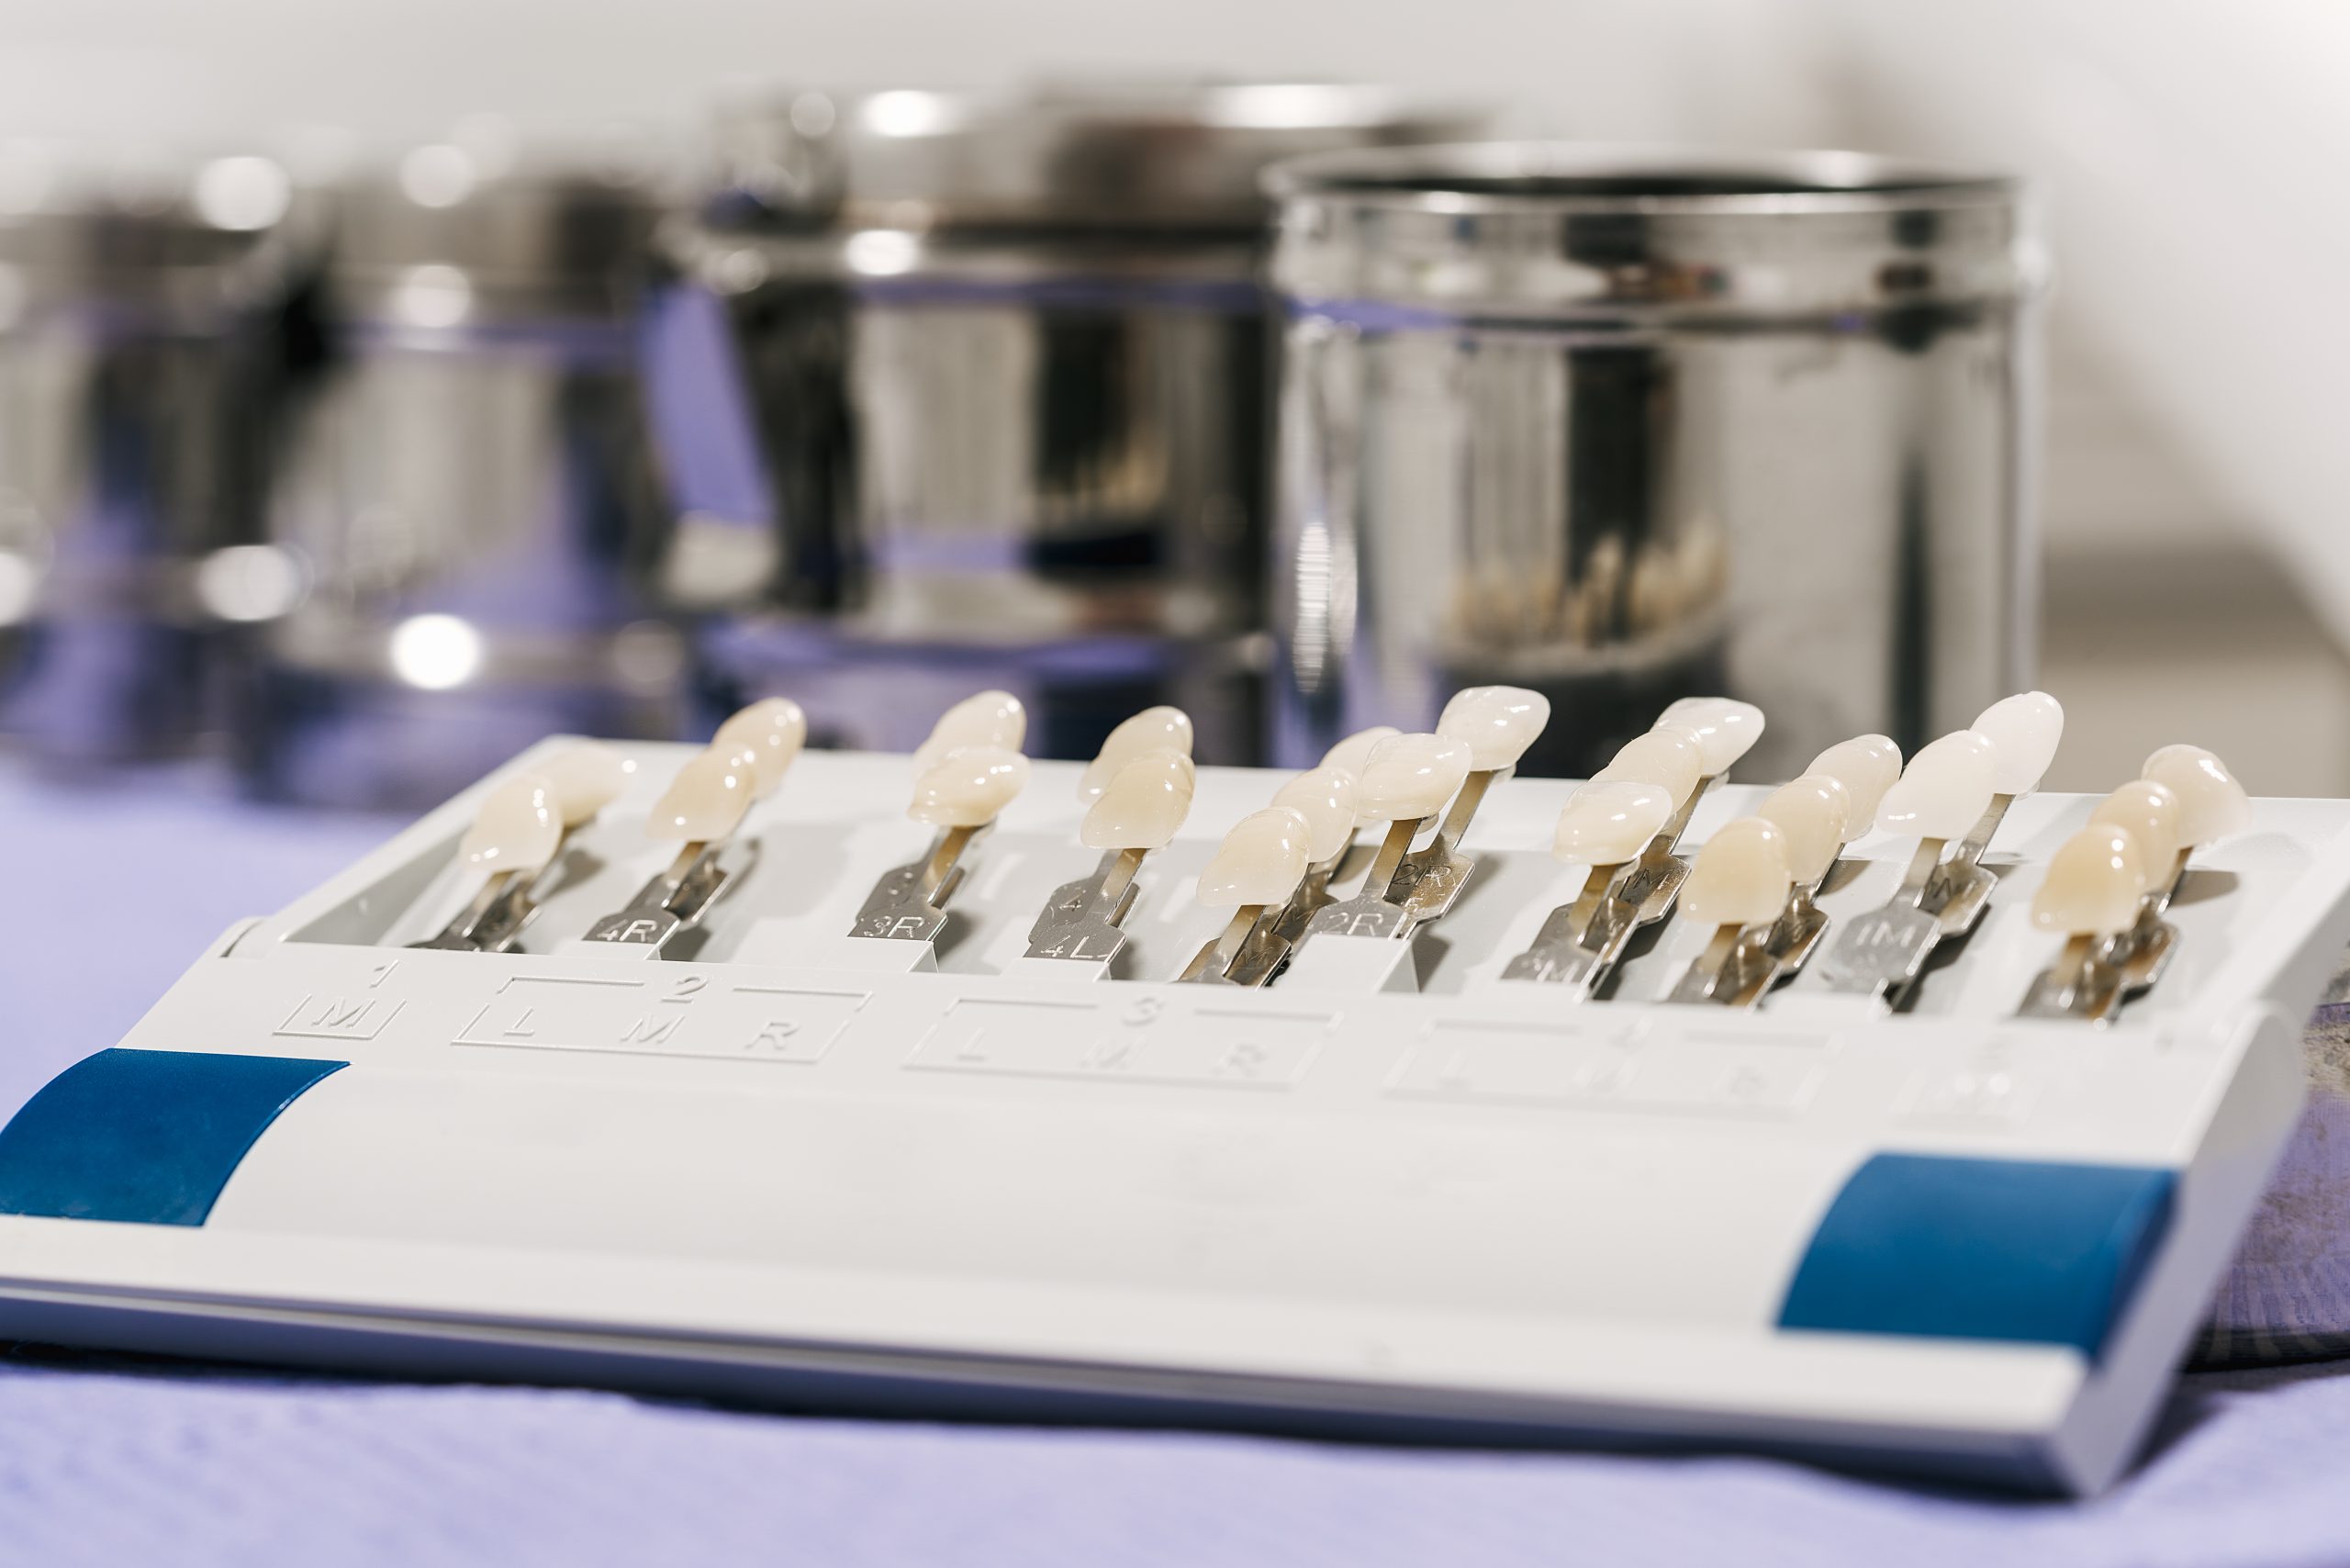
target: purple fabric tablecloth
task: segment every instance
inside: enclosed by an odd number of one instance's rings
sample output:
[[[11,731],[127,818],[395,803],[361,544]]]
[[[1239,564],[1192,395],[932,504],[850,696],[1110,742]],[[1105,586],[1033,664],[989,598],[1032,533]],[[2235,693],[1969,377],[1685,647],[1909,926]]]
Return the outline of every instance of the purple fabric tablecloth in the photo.
[[[769,1561],[811,1563],[1035,1564],[1533,1562],[1807,1564],[2345,1564],[2350,1554],[2350,1364],[2182,1380],[2146,1461],[2112,1495],[2087,1504],[2030,1503],[1859,1480],[1763,1460],[1500,1454],[1314,1445],[1210,1435],[940,1427],[754,1416],[587,1391],[414,1385],[267,1374],[17,1347],[0,1351],[0,1563],[356,1563]],[[386,834],[392,823],[271,812],[232,803],[195,773],[62,789],[0,766],[1,1117],[62,1066],[117,1039],[200,946],[239,916],[274,909]]]

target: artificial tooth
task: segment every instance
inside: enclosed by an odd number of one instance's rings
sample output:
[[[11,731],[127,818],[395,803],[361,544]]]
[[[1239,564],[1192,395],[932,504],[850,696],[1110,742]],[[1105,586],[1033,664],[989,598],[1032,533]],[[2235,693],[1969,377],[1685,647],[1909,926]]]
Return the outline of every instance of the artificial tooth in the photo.
[[[1848,836],[1846,831],[1851,812],[1849,793],[1839,779],[1826,775],[1807,775],[1778,788],[1757,806],[1755,815],[1773,823],[1785,838],[1785,856],[1794,881],[1807,888],[1816,886],[1833,864]]]
[[[1118,724],[1105,739],[1098,754],[1082,774],[1077,792],[1080,801],[1100,798],[1113,778],[1130,762],[1151,751],[1169,750],[1189,759],[1193,746],[1193,725],[1188,715],[1177,707],[1160,705],[1143,710]]]
[[[1785,834],[1774,823],[1759,816],[1736,819],[1718,830],[1698,854],[1679,895],[1683,917],[1695,924],[1717,926],[1743,926],[1774,920],[1785,904],[1794,881]]]
[[[1423,819],[1438,812],[1462,784],[1472,768],[1472,753],[1466,743],[1432,734],[1399,734],[1382,739],[1371,750],[1359,778],[1356,802],[1359,818],[1368,822],[1393,822]]]
[[[1762,734],[1766,721],[1761,709],[1750,703],[1721,697],[1684,698],[1669,705],[1658,720],[1658,727],[1677,726],[1689,730],[1698,740],[1702,754],[1701,777],[1714,777],[1724,773],[1751,749]]]
[[[912,755],[915,770],[919,775],[949,751],[968,747],[991,747],[1018,752],[1024,743],[1026,724],[1025,708],[1017,697],[1002,689],[986,689],[955,703],[938,720],[926,738]]]
[[[1108,850],[1154,850],[1163,847],[1181,826],[1192,803],[1195,775],[1189,756],[1163,746],[1131,756],[1098,794],[1080,826],[1080,841],[1089,847]]]
[[[1321,766],[1342,767],[1359,776],[1362,771],[1371,751],[1382,742],[1402,733],[1393,725],[1375,725],[1359,731],[1344,738],[1331,747],[1321,759]]]
[[[1353,841],[1356,830],[1358,780],[1354,773],[1341,767],[1324,765],[1300,774],[1284,783],[1273,797],[1272,805],[1296,810],[1306,823],[1308,860],[1315,865],[1329,860]]]
[[[1553,846],[1554,857],[1568,865],[1613,866],[1635,861],[1671,820],[1675,808],[1671,793],[1662,786],[1631,780],[1586,783],[1572,796],[1558,820]]]
[[[2244,831],[2250,816],[2246,792],[2220,758],[2206,749],[2186,745],[2171,745],[2159,749],[2147,758],[2141,777],[2167,786],[2178,799],[2180,811],[2178,825],[2180,844],[2189,847],[2202,847]]]
[[[1461,689],[1448,701],[1438,722],[1436,734],[1466,743],[1472,751],[1472,771],[1494,771],[1514,767],[1548,722],[1551,707],[1547,698],[1529,689],[1505,686],[1480,686]]]
[[[1883,797],[1903,770],[1900,749],[1889,737],[1872,734],[1840,742],[1819,754],[1805,770],[1806,775],[1835,778],[1846,790],[1849,806],[1843,836],[1848,844],[1873,830]]]
[[[2109,935],[2128,930],[2138,921],[2141,894],[2145,883],[2145,861],[2139,843],[2128,828],[2108,822],[2087,826],[2058,847],[2031,906],[2035,927],[2069,935]]]
[[[771,698],[753,703],[733,714],[720,726],[711,742],[711,750],[747,750],[755,759],[756,776],[751,798],[762,800],[774,792],[805,744],[807,721],[799,704],[786,698]]]
[[[1976,824],[1991,803],[1998,764],[1996,747],[1989,738],[1970,730],[1949,734],[1920,749],[1882,799],[1877,814],[1877,827],[1920,839],[1940,840],[1961,839]]]
[[[2121,785],[2093,808],[2088,820],[2091,825],[2115,825],[2128,830],[2140,848],[2143,880],[2141,892],[2150,891],[2171,879],[2182,846],[2179,830],[2181,810],[2178,796],[2165,784],[2143,778]]]
[[[593,742],[583,742],[566,746],[547,759],[539,770],[553,786],[554,801],[565,828],[575,828],[589,821],[619,795],[636,765],[611,747]]]
[[[1670,793],[1676,814],[1685,805],[1703,777],[1707,777],[1703,743],[1694,731],[1661,721],[1658,726],[1623,745],[1606,767],[1593,776],[1592,783],[1625,781],[1652,784]]]
[[[536,870],[553,858],[562,837],[563,823],[554,783],[544,775],[532,773],[509,779],[488,793],[461,843],[460,853],[468,864],[491,872]]]
[[[957,747],[939,757],[919,774],[907,814],[913,820],[944,828],[975,828],[991,822],[1024,786],[1030,767],[1026,756],[1002,746]]]
[[[758,759],[750,749],[726,750],[713,745],[684,763],[653,810],[646,828],[650,838],[701,844],[725,838],[738,826],[755,797]]]
[[[1275,905],[1287,902],[1303,880],[1311,860],[1311,832],[1304,814],[1292,808],[1275,804],[1242,818],[1226,835],[1200,876],[1196,896],[1200,904],[1211,908]]]
[[[1992,780],[1992,793],[2013,797],[2028,794],[2037,788],[2062,741],[2065,711],[2055,698],[2042,691],[2034,690],[2012,695],[1987,707],[1975,721],[1971,731],[1988,738],[1996,749]]]

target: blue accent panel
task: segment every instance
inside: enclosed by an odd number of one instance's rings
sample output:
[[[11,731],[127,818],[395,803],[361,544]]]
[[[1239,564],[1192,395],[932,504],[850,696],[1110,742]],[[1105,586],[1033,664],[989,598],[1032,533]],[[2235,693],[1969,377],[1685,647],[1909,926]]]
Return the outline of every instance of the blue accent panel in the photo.
[[[2177,1179],[2171,1170],[1879,1153],[1849,1178],[1811,1239],[1781,1309],[1779,1327],[2070,1345],[2094,1360],[2126,1307],[2169,1227]]]
[[[0,1130],[0,1214],[199,1226],[247,1151],[284,1109],[306,1090],[348,1063],[335,1060],[116,1048],[92,1055],[51,1080]]]

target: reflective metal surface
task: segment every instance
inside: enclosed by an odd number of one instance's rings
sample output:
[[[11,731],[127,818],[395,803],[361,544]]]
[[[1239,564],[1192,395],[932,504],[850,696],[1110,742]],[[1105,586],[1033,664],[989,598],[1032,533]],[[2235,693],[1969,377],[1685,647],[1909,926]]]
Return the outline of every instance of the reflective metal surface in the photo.
[[[1756,777],[1788,778],[1825,745],[1875,730],[1913,747],[2025,682],[2037,604],[2029,495],[2037,297],[2044,267],[2012,183],[1833,153],[1729,162],[1602,149],[1498,145],[1332,155],[1284,164],[1268,177],[1281,207],[1271,276],[1286,310],[1274,565],[1276,759],[1300,766],[1340,735],[1374,722],[1424,729],[1456,688],[1497,680],[1543,690],[1558,716],[1525,765],[1532,771],[1587,775],[1675,697],[1721,690],[1762,705],[1771,723],[1750,765]]]

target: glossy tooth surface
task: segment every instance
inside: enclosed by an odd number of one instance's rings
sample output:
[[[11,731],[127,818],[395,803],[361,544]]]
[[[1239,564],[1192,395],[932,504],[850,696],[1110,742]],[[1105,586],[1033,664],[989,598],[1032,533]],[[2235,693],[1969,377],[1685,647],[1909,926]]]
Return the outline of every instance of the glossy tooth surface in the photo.
[[[1357,820],[1356,801],[1358,781],[1355,774],[1344,767],[1322,766],[1300,774],[1286,782],[1275,794],[1271,804],[1296,810],[1307,823],[1307,854],[1311,862],[1320,863],[1337,854],[1354,836]]]
[[[2249,804],[2245,790],[2218,756],[2204,748],[2175,744],[2157,750],[2147,758],[2141,777],[2166,785],[2178,799],[2180,810],[2178,828],[2181,844],[2192,847],[2202,847],[2244,831],[2249,821]]]
[[[907,814],[914,820],[944,828],[978,827],[991,822],[1020,791],[1028,778],[1029,761],[1016,751],[994,745],[954,748],[934,761],[918,776]]]
[[[611,747],[592,742],[583,742],[565,747],[548,759],[540,770],[554,787],[554,799],[565,827],[576,827],[590,820],[621,793],[636,765]]]
[[[1163,705],[1148,708],[1129,717],[1112,731],[1080,778],[1078,793],[1080,800],[1091,800],[1102,795],[1109,781],[1128,763],[1146,753],[1158,750],[1170,750],[1189,758],[1193,747],[1193,725],[1181,709]]]
[[[1848,843],[1872,831],[1883,796],[1900,775],[1903,761],[1897,744],[1882,734],[1867,734],[1841,742],[1820,753],[1805,770],[1806,775],[1835,778],[1845,788],[1850,807],[1843,833]]]
[[[942,715],[912,756],[916,773],[923,773],[951,750],[970,747],[990,747],[1018,752],[1025,739],[1026,713],[1020,699],[1006,691],[989,689],[955,703]]]
[[[1994,793],[2019,796],[2036,789],[2060,745],[2064,729],[2064,710],[2054,697],[2036,690],[2011,695],[1984,710],[1970,728],[1989,739],[1998,750],[1992,787]]]
[[[1793,879],[1808,885],[1817,883],[1834,862],[1848,836],[1845,831],[1850,813],[1850,796],[1840,780],[1827,775],[1807,775],[1776,789],[1758,805],[1755,814],[1777,826],[1785,839],[1785,856]]]
[[[1964,837],[1990,805],[1997,759],[1996,748],[1988,739],[1972,731],[1961,731],[1941,737],[1919,750],[1880,801],[1876,824],[1880,829],[1919,838],[1953,839]]]
[[[738,826],[755,797],[757,755],[747,749],[726,750],[713,745],[684,763],[654,809],[647,824],[647,835],[656,840],[702,842],[725,838]]]
[[[1092,848],[1154,850],[1164,846],[1181,827],[1191,806],[1195,774],[1190,757],[1169,748],[1158,748],[1132,758],[1113,776],[1090,809],[1080,826],[1080,842]]]
[[[1620,865],[1637,858],[1671,819],[1675,808],[1670,792],[1657,785],[1637,781],[1590,782],[1577,790],[1561,812],[1554,835],[1553,855],[1568,865]]]
[[[533,773],[511,778],[489,792],[460,844],[460,853],[467,864],[487,871],[533,870],[544,866],[554,855],[564,828],[554,781],[545,775]]]
[[[1381,823],[1424,818],[1440,811],[1471,772],[1472,750],[1465,743],[1431,734],[1400,734],[1384,739],[1372,748],[1358,781],[1356,806],[1360,821]]]
[[[1657,722],[1659,727],[1677,725],[1694,733],[1702,747],[1702,775],[1714,777],[1727,770],[1749,751],[1762,734],[1766,722],[1762,711],[1753,704],[1720,697],[1683,698],[1668,706]]]
[[[1744,817],[1724,824],[1700,851],[1680,892],[1679,906],[1683,918],[1704,925],[1746,925],[1776,919],[1786,901],[1793,882],[1785,836],[1773,823],[1759,817]]]
[[[1360,776],[1372,750],[1382,742],[1402,733],[1393,725],[1375,725],[1359,731],[1344,738],[1331,747],[1321,759],[1321,766],[1343,767]]]
[[[2116,825],[2129,830],[2142,853],[2143,891],[2151,891],[2154,884],[2170,879],[2182,843],[2179,828],[2182,812],[2178,797],[2165,785],[2143,778],[2121,786],[2093,808],[2088,820],[2091,825]]]
[[[2112,935],[2135,924],[2143,881],[2143,857],[2139,844],[2128,829],[2110,823],[2089,825],[2062,845],[2052,857],[2042,882],[2032,902],[2031,919],[2036,928],[2068,935]]]
[[[712,750],[742,749],[749,751],[756,761],[756,779],[753,793],[755,800],[773,794],[804,745],[807,731],[806,718],[799,704],[786,698],[771,698],[751,704],[731,716],[720,726],[711,742]]]
[[[1703,746],[1694,732],[1661,722],[1659,726],[1628,742],[1593,778],[1592,783],[1626,781],[1653,784],[1670,792],[1676,813],[1686,802],[1705,772]]]
[[[1505,686],[1484,686],[1463,689],[1448,701],[1437,724],[1437,734],[1466,743],[1471,748],[1472,771],[1489,771],[1514,767],[1548,723],[1551,707],[1547,698],[1529,689]]]
[[[1196,897],[1202,906],[1218,908],[1281,903],[1288,900],[1304,878],[1310,860],[1310,830],[1304,815],[1291,807],[1276,805],[1250,813],[1228,833],[1200,876]]]

